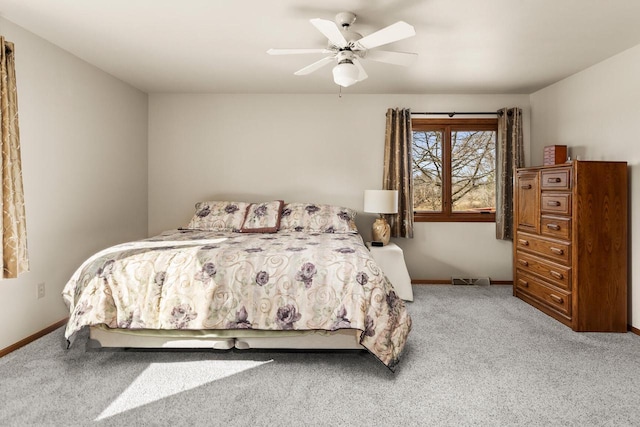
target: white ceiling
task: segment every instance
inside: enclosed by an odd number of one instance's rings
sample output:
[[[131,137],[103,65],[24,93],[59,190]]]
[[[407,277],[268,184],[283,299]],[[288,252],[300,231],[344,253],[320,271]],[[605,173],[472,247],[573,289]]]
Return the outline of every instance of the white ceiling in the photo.
[[[268,56],[268,48],[320,48],[326,46],[326,39],[308,21],[312,18],[333,19],[337,12],[352,11],[358,16],[353,30],[365,35],[402,19],[416,27],[417,37],[386,45],[383,49],[419,53],[419,59],[409,68],[367,61],[362,61],[370,78],[342,91],[346,93],[530,93],[570,75],[640,43],[640,0],[328,0],[318,1],[288,0],[0,0],[0,16],[42,37],[120,79],[146,92],[285,93],[337,93],[338,87],[332,81],[330,65],[308,76],[294,76],[293,72],[319,59],[323,55]]]

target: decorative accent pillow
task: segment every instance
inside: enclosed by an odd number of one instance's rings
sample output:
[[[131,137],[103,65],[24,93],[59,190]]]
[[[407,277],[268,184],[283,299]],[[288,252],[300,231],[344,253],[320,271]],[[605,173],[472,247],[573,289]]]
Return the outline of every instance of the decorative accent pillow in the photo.
[[[284,204],[284,200],[276,200],[276,201],[261,203],[253,203],[248,206],[244,222],[240,231],[244,233],[273,233],[277,232],[280,224],[282,210]]]
[[[349,208],[342,207],[324,204],[298,203],[289,203],[284,206],[279,230],[328,233],[343,233],[356,234],[358,231],[354,220],[357,212]]]
[[[195,204],[196,211],[187,228],[194,229],[216,231],[239,231],[243,224],[249,203],[243,202],[221,201],[210,201],[206,202],[199,202]]]

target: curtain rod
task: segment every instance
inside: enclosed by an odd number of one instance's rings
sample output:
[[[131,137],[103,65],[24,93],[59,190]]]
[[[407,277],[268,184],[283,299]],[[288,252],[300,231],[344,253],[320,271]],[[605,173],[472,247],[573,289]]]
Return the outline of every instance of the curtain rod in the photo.
[[[500,111],[496,111],[494,112],[411,112],[411,115],[447,115],[450,117],[457,115],[500,115],[504,114]]]

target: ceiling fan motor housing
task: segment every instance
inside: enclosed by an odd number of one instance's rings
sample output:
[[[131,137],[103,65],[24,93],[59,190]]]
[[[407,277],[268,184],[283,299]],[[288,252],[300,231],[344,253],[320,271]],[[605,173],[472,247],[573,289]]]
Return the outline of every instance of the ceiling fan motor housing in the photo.
[[[353,52],[349,50],[343,50],[338,52],[337,51],[336,57],[335,57],[338,64],[343,63],[353,63],[354,56],[355,56]]]

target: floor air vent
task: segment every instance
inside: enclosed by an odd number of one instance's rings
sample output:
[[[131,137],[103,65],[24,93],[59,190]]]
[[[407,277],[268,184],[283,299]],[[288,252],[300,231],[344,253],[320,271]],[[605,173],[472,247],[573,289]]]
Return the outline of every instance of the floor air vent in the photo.
[[[490,280],[487,276],[487,278],[466,278],[452,277],[451,285],[471,285],[486,286],[490,285]]]

